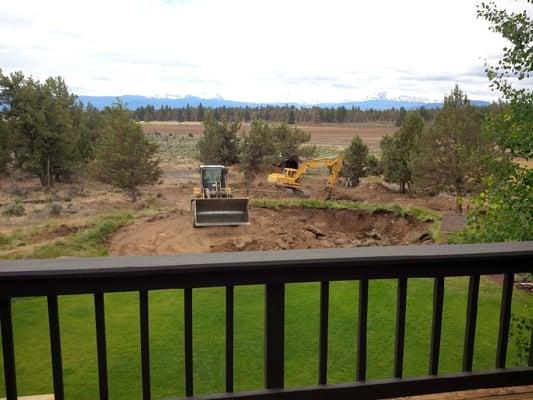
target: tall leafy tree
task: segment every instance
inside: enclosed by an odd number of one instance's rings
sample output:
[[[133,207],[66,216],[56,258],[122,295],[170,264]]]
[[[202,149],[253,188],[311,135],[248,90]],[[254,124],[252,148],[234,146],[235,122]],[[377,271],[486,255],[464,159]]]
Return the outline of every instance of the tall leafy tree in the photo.
[[[225,119],[220,121],[214,119],[212,115],[208,113],[203,123],[204,127],[203,135],[198,142],[197,146],[199,155],[198,156],[200,161],[206,164],[214,164],[231,165],[237,163],[239,159],[239,140],[238,133],[241,126],[239,122],[232,122]]]
[[[491,174],[486,180],[487,188],[474,200],[474,206],[467,219],[467,227],[461,238],[463,241],[474,242],[506,241],[511,240],[533,240],[533,170],[522,167],[516,162],[516,157],[531,159],[533,155],[533,91],[521,83],[530,78],[533,71],[533,22],[526,10],[526,4],[533,4],[533,0],[525,0],[523,11],[510,11],[498,8],[493,2],[479,4],[477,11],[478,17],[489,22],[491,30],[500,34],[507,42],[502,59],[495,65],[486,64],[486,71],[492,90],[499,91],[508,105],[499,112],[491,115],[483,128],[484,134],[496,142],[508,154],[514,156],[513,160],[503,158],[492,160],[489,165]]]
[[[456,197],[457,211],[461,211],[463,199],[466,193],[480,189],[483,177],[487,176],[487,169],[484,160],[493,156],[493,145],[486,137],[481,134],[482,115],[478,109],[472,106],[466,95],[456,86],[449,96],[445,97],[443,107],[436,115],[433,125],[424,130],[421,135],[416,139],[410,164],[415,185],[421,190],[446,191],[453,193]]]
[[[135,202],[139,193],[139,187],[144,185],[158,183],[162,173],[157,156],[158,146],[154,143],[148,140],[144,134],[140,125],[132,119],[131,113],[120,102],[105,111],[103,132],[96,146],[95,157],[91,166],[92,172],[96,179],[110,184],[126,191]]]
[[[401,193],[405,193],[407,187],[412,183],[412,175],[409,163],[411,158],[413,148],[415,141],[422,133],[424,126],[424,120],[417,111],[407,112],[403,119],[399,131],[392,136],[386,136],[381,140],[380,145],[382,156],[384,178],[386,182],[395,183],[399,185]]]

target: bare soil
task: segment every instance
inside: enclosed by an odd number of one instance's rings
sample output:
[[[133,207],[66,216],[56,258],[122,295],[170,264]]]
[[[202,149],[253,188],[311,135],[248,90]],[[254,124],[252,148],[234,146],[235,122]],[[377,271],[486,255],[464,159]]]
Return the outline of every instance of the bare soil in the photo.
[[[109,250],[112,255],[145,255],[260,250],[273,250],[344,247],[396,245],[429,242],[426,232],[430,224],[411,218],[402,218],[383,213],[368,214],[363,212],[348,210],[297,209],[289,208],[276,210],[272,209],[252,208],[251,213],[252,224],[248,226],[192,228],[190,213],[174,212],[156,217],[145,218],[121,230],[111,238]]]
[[[398,128],[389,124],[307,124],[295,125],[303,130],[311,134],[311,143],[318,145],[344,146],[349,145],[354,136],[360,136],[364,143],[368,145],[371,150],[377,150],[382,137],[386,135],[391,135],[396,132]],[[151,122],[142,124],[144,133],[150,133],[171,134],[200,136],[203,132],[203,127],[201,123],[195,122],[174,123],[168,122]],[[250,127],[250,123],[242,123],[242,127],[245,132],[249,131]]]

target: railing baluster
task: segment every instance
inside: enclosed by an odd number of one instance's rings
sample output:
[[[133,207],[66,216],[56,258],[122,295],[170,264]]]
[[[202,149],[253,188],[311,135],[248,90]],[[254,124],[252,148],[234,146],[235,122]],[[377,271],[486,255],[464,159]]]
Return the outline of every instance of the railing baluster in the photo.
[[[148,294],[148,290],[140,290],[139,293],[140,321],[141,351],[141,365],[142,385],[143,399],[147,400],[151,398],[150,371],[149,341],[149,317]]]
[[[401,378],[403,375],[404,344],[405,334],[406,308],[407,286],[408,278],[399,278],[397,284],[397,301],[396,324],[395,346],[394,367],[394,378]]]
[[[323,385],[327,384],[328,351],[328,333],[329,311],[329,281],[323,281],[320,285],[320,326],[319,349],[319,384]]]
[[[6,396],[7,400],[16,400],[17,396],[16,373],[14,348],[12,319],[11,306],[11,298],[2,298],[0,301],[0,325],[2,337],[3,367],[4,371],[5,387]]]
[[[533,321],[531,321],[532,325],[531,328],[531,332],[530,345],[529,352],[528,365],[529,367],[533,367]]]
[[[499,335],[497,345],[496,368],[505,368],[508,342],[511,313],[512,296],[514,281],[514,273],[504,274],[504,279],[502,291],[502,296],[500,314]]]
[[[434,288],[433,311],[430,355],[429,370],[429,375],[438,375],[441,336],[444,295],[444,284],[445,282],[444,277],[438,277],[434,279]]]
[[[472,275],[469,280],[468,299],[466,315],[465,338],[464,344],[463,365],[463,372],[472,372],[473,359],[476,325],[477,321],[478,299],[480,276],[478,275]]]
[[[284,384],[284,324],[285,302],[285,288],[284,284],[267,284],[265,291],[265,387],[268,389],[274,389],[283,388]]]
[[[64,399],[63,371],[62,364],[62,356],[60,334],[60,330],[58,310],[58,300],[57,296],[48,296],[47,300],[48,304],[49,330],[50,334],[51,354],[53,378],[54,396],[55,400],[60,400]]]
[[[234,287],[229,285],[226,289],[226,392],[232,393],[234,389],[233,377],[234,369]]]
[[[358,325],[357,352],[356,379],[358,381],[365,381],[366,379],[367,346],[367,323],[368,301],[368,280],[359,280],[359,302]]]
[[[105,322],[105,314],[104,297],[103,293],[94,293],[95,318],[96,332],[98,367],[99,393],[99,400],[107,400],[109,396],[108,393],[107,359],[106,335]]]
[[[184,288],[184,330],[185,352],[185,388],[186,396],[193,396],[193,334],[192,311],[192,288]]]

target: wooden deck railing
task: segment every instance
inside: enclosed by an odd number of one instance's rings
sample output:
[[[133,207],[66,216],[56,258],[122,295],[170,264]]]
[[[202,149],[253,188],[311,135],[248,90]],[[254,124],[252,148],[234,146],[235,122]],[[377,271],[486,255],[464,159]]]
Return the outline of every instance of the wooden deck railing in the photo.
[[[147,257],[114,257],[81,259],[0,261],[0,312],[6,395],[9,400],[17,398],[16,360],[14,352],[11,298],[28,296],[47,296],[54,394],[57,400],[64,399],[58,296],[69,294],[94,294],[98,371],[100,399],[108,399],[108,382],[104,292],[135,291],[139,293],[141,368],[143,399],[151,398],[149,338],[149,290],[176,288],[184,290],[185,386],[186,396],[194,396],[193,368],[192,290],[203,287],[226,287],[226,393],[200,396],[204,399],[374,399],[472,389],[533,384],[533,356],[529,357],[529,367],[506,368],[514,274],[533,271],[533,242],[453,246],[447,245],[253,252]],[[316,386],[284,389],[284,353],[285,283],[320,282],[319,370]],[[265,284],[265,368],[264,391],[233,393],[234,285]],[[328,384],[328,332],[329,282],[342,280],[359,280],[358,320],[355,382],[344,384]],[[384,380],[366,381],[367,351],[368,282],[373,279],[398,279],[393,378]],[[433,306],[430,357],[427,377],[403,378],[404,345],[407,287],[409,278],[434,278]],[[462,373],[438,375],[445,277],[468,276],[469,282]],[[494,350],[494,370],[472,372],[480,275],[504,274],[497,346]]]

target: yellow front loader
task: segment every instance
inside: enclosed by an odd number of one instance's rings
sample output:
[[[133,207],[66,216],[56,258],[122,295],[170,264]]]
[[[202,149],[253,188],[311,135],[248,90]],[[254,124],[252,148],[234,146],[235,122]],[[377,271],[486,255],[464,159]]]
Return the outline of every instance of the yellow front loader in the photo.
[[[343,161],[343,156],[338,156],[336,157],[327,157],[310,160],[302,162],[297,169],[291,168],[284,168],[282,173],[273,173],[269,174],[268,179],[269,182],[281,187],[292,189],[297,191],[301,191],[301,179],[308,169],[328,168],[329,170],[327,189],[331,191],[335,188],[339,175],[342,169]]]
[[[194,227],[211,226],[226,226],[249,225],[249,198],[234,198],[229,187],[226,182],[228,169],[224,166],[218,165],[200,165],[201,187],[194,187],[193,197],[191,200],[191,210]]]

